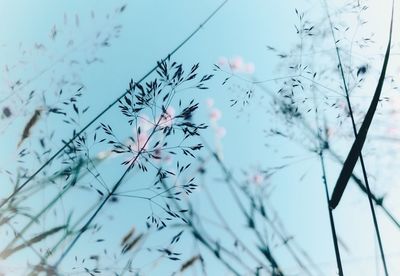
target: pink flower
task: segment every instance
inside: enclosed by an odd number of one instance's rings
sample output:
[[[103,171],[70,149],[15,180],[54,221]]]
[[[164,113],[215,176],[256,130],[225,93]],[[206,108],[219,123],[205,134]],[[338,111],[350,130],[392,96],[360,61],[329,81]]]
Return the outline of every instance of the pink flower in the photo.
[[[262,184],[264,180],[264,176],[260,173],[258,172],[254,174],[251,178],[251,182],[257,185],[258,185]]]
[[[222,115],[219,109],[215,108],[213,108],[210,113],[209,116],[211,121],[215,122],[219,120],[222,116]]]
[[[153,128],[154,126],[154,125],[146,115],[144,115],[139,118],[138,125],[141,129],[142,132],[147,132]]]
[[[127,143],[128,148],[129,147],[133,154],[129,159],[125,161],[127,165],[131,166],[139,160],[140,156],[138,156],[140,151],[141,152],[144,150],[148,149],[150,141],[149,140],[150,137],[148,133],[149,131],[153,126],[153,125],[144,114],[139,120],[138,124],[138,128],[140,128],[140,132],[139,134],[137,129],[134,129],[134,132],[133,137],[135,138],[135,142],[132,142],[130,139]]]
[[[158,148],[155,149],[153,155],[156,163],[161,163],[170,164],[172,160],[172,159],[171,155],[165,153],[162,149],[158,147]]]
[[[226,129],[223,127],[218,127],[216,130],[216,134],[217,138],[221,139],[222,138],[226,135]]]
[[[102,151],[98,153],[96,157],[97,157],[98,160],[104,160],[109,157],[113,155],[113,152],[111,151]]]
[[[250,62],[249,63],[245,63],[242,57],[238,56],[237,56],[228,60],[224,57],[219,58],[218,62],[217,63],[219,66],[224,67],[229,66],[230,69],[236,73],[240,73],[253,74],[255,71],[255,67],[254,63]]]
[[[255,67],[253,63],[249,63],[247,64],[246,64],[245,68],[245,72],[249,74],[253,74],[255,70]]]
[[[166,126],[170,127],[172,125],[175,114],[175,109],[171,106],[167,108],[165,113],[162,114],[161,117],[159,125],[162,126]]]
[[[398,128],[391,126],[392,127],[388,127],[387,132],[389,134],[393,134],[391,135],[396,134],[397,134],[398,130]]]
[[[236,57],[232,59],[229,63],[230,68],[234,71],[240,71],[242,69],[243,65],[243,59],[240,57]]]
[[[137,140],[133,145],[132,143],[131,147],[134,151],[138,152],[142,150],[146,150],[148,148],[148,144],[150,144],[146,141],[149,139],[149,135],[146,133],[145,133],[138,134],[137,139]]]
[[[221,66],[225,66],[228,62],[227,58],[225,57],[220,57],[217,62],[218,65]]]
[[[133,155],[128,158],[124,163],[129,166],[133,166],[136,162],[137,163],[140,158],[141,153],[148,148],[150,141],[149,142],[150,135],[149,137],[148,133],[144,132],[137,135],[136,141],[133,143],[128,144],[128,146],[131,150],[133,154]]]
[[[328,127],[326,131],[326,134],[328,137],[329,138],[333,137],[336,133],[336,130],[334,128]]]
[[[214,100],[212,98],[208,98],[206,101],[206,104],[208,108],[209,108],[213,107],[214,103]]]

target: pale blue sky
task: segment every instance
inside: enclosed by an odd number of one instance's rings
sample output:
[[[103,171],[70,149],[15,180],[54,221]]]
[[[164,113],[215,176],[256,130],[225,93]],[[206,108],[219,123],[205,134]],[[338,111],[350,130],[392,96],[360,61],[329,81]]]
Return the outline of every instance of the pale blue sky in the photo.
[[[18,91],[24,99],[31,90],[52,95],[62,86],[55,82],[64,74],[70,78],[81,81],[85,86],[84,100],[90,107],[82,123],[86,122],[127,89],[130,78],[139,78],[150,69],[199,25],[219,3],[215,0],[199,1],[131,1],[123,14],[116,14],[115,9],[125,2],[118,1],[10,1],[0,0],[0,67],[1,73],[0,100],[9,95],[8,81],[31,80]],[[294,9],[310,10],[310,14],[317,16],[323,12],[319,1],[237,1],[232,0],[172,58],[189,66],[200,61],[202,73],[212,72],[213,65],[221,57],[233,58],[237,56],[255,64],[255,77],[262,79],[281,77],[283,72],[277,72],[275,66],[278,60],[267,51],[266,44],[286,51],[296,40],[294,25],[296,21]],[[282,218],[287,230],[304,248],[327,275],[333,275],[335,265],[318,160],[315,156],[274,175],[273,180],[276,186],[271,202]],[[219,124],[228,131],[223,140],[224,159],[227,165],[241,177],[240,170],[256,166],[264,167],[286,163],[288,159],[277,159],[276,151],[301,158],[312,156],[291,142],[283,140],[272,142],[276,149],[265,147],[266,138],[263,130],[270,124],[276,123],[267,118],[262,105],[253,102],[238,119],[237,108],[230,108],[229,100],[237,95],[220,85],[223,75],[218,75],[208,91],[196,91],[195,98],[202,104],[199,119],[207,117],[206,98],[213,98],[217,107],[223,112]],[[339,234],[352,250],[343,253],[344,266],[352,273],[346,275],[374,275],[376,249],[366,201],[354,185],[348,191],[351,196],[345,198],[346,207],[335,212]],[[18,97],[12,97],[0,106],[10,105],[18,116],[13,122],[1,121],[0,167],[10,169],[9,160],[16,161],[16,146],[24,124],[40,101],[35,102],[26,108],[18,106]],[[107,246],[113,246],[132,224],[140,225],[148,213],[134,212],[145,207],[139,201],[104,211],[99,221],[105,221],[103,232],[110,236]],[[379,211],[378,216],[382,220],[384,239],[393,273],[397,270],[399,234]],[[122,25],[120,36],[110,40],[110,47],[96,49],[93,45],[98,31],[102,29],[102,35],[117,25]],[[74,263],[74,255],[91,252],[96,245],[90,236],[84,236],[65,261],[65,268]],[[215,167],[209,167],[210,174],[204,181],[215,186],[215,198],[224,200],[224,190],[215,179],[222,175]],[[234,225],[243,226],[244,221],[238,219],[232,200],[228,200],[220,207]],[[282,266],[292,270],[294,263],[282,249],[277,249],[277,256]],[[211,211],[204,197],[197,195],[192,199],[195,206],[205,213]],[[107,180],[115,179],[120,172],[117,163],[104,168]],[[330,162],[328,168],[328,178],[332,190],[339,168]],[[104,116],[103,121],[118,125],[121,119],[116,109]],[[87,204],[86,193],[70,196],[78,208]],[[97,56],[104,61],[90,65],[80,64],[71,64],[71,60],[89,60]],[[225,270],[209,256],[212,275],[219,275]],[[32,50],[34,43],[41,43],[46,47],[46,51]],[[158,237],[153,243],[163,244],[163,239],[169,239],[170,234]],[[190,252],[191,242],[184,238],[185,246],[180,250]],[[54,25],[58,33],[54,42],[49,36]],[[58,132],[57,136],[68,135],[62,128],[55,126]],[[120,214],[132,215],[132,221],[125,221]],[[373,19],[371,25],[379,30],[387,27],[383,25],[375,26]],[[173,264],[165,264],[166,271],[174,269]],[[10,66],[10,74],[5,74],[5,65]],[[304,172],[308,172],[303,181],[298,181]],[[222,234],[215,228],[213,234],[217,237]],[[238,235],[247,235],[245,230],[238,230]],[[48,124],[53,128],[54,121],[48,120]],[[107,220],[112,214],[114,218],[111,223]],[[379,14],[387,14],[383,7]],[[73,45],[65,46],[73,38]],[[55,142],[54,147],[60,146],[61,142]],[[37,168],[39,164],[32,164],[32,169]],[[42,194],[44,200],[50,194]],[[131,206],[132,210],[128,210],[123,206]],[[251,243],[252,237],[244,237]],[[12,261],[18,265],[18,257]],[[398,210],[399,206],[390,206]]]

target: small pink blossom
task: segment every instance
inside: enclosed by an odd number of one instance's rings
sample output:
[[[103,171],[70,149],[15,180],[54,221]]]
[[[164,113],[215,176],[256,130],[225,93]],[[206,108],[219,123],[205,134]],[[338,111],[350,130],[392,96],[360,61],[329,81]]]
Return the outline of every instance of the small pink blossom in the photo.
[[[153,125],[146,116],[143,116],[139,119],[138,128],[140,128],[140,134],[138,130],[139,129],[134,129],[133,137],[135,138],[135,142],[132,143],[131,141],[127,143],[127,145],[135,154],[127,160],[127,164],[131,166],[134,163],[138,160],[139,156],[136,155],[141,151],[146,150],[148,149],[150,141],[149,142],[150,137],[149,132]]]
[[[258,185],[262,184],[264,180],[264,176],[260,173],[258,172],[254,174],[251,178],[251,182],[254,184]]]
[[[255,67],[253,63],[249,63],[245,65],[245,72],[249,74],[253,74],[255,70]]]
[[[133,152],[134,152],[132,156],[124,162],[127,164],[125,165],[132,166],[140,159],[140,155],[139,152],[143,152],[142,151],[147,149],[149,144],[149,140],[150,136],[146,133],[142,133],[138,134],[135,142],[133,143],[128,144],[128,145]]]
[[[221,139],[222,138],[226,135],[226,129],[223,127],[218,127],[216,130],[216,134],[217,138]]]
[[[398,128],[391,126],[393,127],[388,127],[387,132],[389,134],[393,134],[391,135],[396,134],[398,133]]]
[[[228,61],[226,57],[220,57],[217,62],[218,65],[220,66],[224,66],[229,63],[228,62]]]
[[[253,74],[255,71],[255,67],[254,63],[250,62],[246,63],[241,56],[237,56],[230,59],[228,59],[224,57],[219,58],[217,62],[217,64],[221,67],[225,68],[229,67],[230,69],[236,73],[240,73]]]
[[[166,126],[170,127],[172,125],[175,114],[175,109],[171,106],[167,108],[165,113],[161,115],[160,123],[160,126]]]
[[[206,101],[206,104],[208,108],[212,108],[214,105],[214,100],[212,98],[208,98]]]
[[[172,160],[172,159],[171,155],[165,153],[162,149],[158,147],[158,148],[155,149],[153,154],[155,161],[155,162],[160,163],[170,164]]]
[[[102,151],[98,153],[96,157],[97,157],[98,160],[104,160],[113,154],[112,153],[111,151]]]
[[[147,132],[153,128],[154,126],[152,122],[150,120],[146,115],[144,115],[139,118],[138,125],[141,129],[142,132]]]
[[[137,129],[135,128],[134,127],[133,134],[134,139],[135,137],[135,142],[133,143],[130,141],[126,144],[131,147],[131,149],[137,152],[141,151],[143,149],[141,148],[146,149],[148,148],[148,144],[147,140],[149,139],[149,135],[148,132],[154,127],[146,115],[144,115],[139,118],[138,123]],[[140,127],[140,132],[139,130]]]
[[[225,136],[226,132],[225,128],[218,125],[218,120],[220,120],[222,116],[222,114],[220,110],[214,107],[214,100],[212,99],[207,99],[206,103],[209,109],[209,117],[211,124],[211,126],[214,132],[215,138],[216,148],[216,152],[220,159],[223,159],[220,140]]]
[[[326,130],[326,134],[328,138],[332,138],[336,133],[337,132],[336,129],[332,128],[333,127],[328,127]]]
[[[215,122],[219,120],[222,116],[221,111],[219,109],[215,108],[213,108],[210,113],[209,116],[211,121]]]
[[[146,150],[148,148],[148,144],[150,143],[147,142],[149,138],[149,135],[146,133],[142,133],[137,135],[137,141],[132,145],[131,146],[134,151],[138,152],[142,150]]]
[[[234,71],[240,71],[242,69],[243,65],[243,59],[240,57],[236,57],[232,59],[229,63],[230,68]]]

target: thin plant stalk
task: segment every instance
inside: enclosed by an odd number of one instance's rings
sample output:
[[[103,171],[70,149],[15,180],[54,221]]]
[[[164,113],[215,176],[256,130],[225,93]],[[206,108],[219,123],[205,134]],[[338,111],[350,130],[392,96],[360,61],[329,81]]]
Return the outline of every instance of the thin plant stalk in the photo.
[[[324,187],[325,194],[330,223],[331,231],[335,254],[338,271],[339,276],[344,276],[343,268],[341,258],[336,229],[333,215],[333,211],[330,207],[329,202],[329,192],[327,180],[327,175],[325,162],[324,153],[325,143],[321,142],[323,141],[321,132],[322,132],[319,126],[318,114],[318,110],[316,100],[315,92],[313,89],[313,94],[315,109],[315,120],[317,131],[318,140],[317,138],[318,148],[318,154],[320,162],[322,173],[322,179]]]
[[[396,227],[400,229],[400,223],[389,210],[385,207],[383,203],[383,198],[376,197],[370,190],[370,194],[372,199],[378,207],[380,207],[388,217],[396,226]],[[322,139],[311,127],[311,126],[307,124],[303,117],[299,116],[295,118],[313,138]],[[329,145],[329,141],[325,140],[321,143],[328,143],[326,151],[338,162],[339,162],[342,166],[344,162],[339,156]],[[257,83],[258,87],[280,105],[282,102],[279,98],[274,95],[269,89],[260,83]],[[360,190],[368,196],[368,191],[366,187],[358,176],[356,176],[353,171],[352,178],[356,183]]]
[[[394,4],[394,0],[392,2],[392,8],[390,25],[389,38],[387,49],[378,84],[374,96],[363,123],[360,129],[360,133],[357,133],[357,131],[348,90],[338,46],[337,45],[335,35],[333,29],[333,24],[328,9],[326,0],[324,0],[325,8],[329,21],[331,33],[335,44],[336,54],[338,61],[340,74],[345,92],[353,129],[354,135],[356,139],[350,152],[348,157],[345,162],[342,171],[340,175],[332,197],[335,195],[335,191],[340,183],[341,177],[344,177],[344,171],[350,176],[355,164],[357,157],[359,157],[362,169],[364,180],[367,190],[368,198],[373,220],[375,230],[385,274],[387,276],[389,275],[379,228],[376,216],[374,205],[372,201],[371,192],[367,174],[361,150],[364,142],[378,102],[380,93],[382,89],[387,65],[389,58],[391,43],[393,22]],[[342,191],[339,196],[337,202],[340,200],[341,195],[348,180],[343,179]],[[352,158],[354,159],[354,165],[349,164],[349,168],[346,166],[348,162],[351,162]],[[359,145],[357,148],[357,143],[360,139]],[[332,208],[336,206],[331,204]],[[352,165],[351,172],[349,169]]]
[[[6,204],[13,198],[29,183],[46,167],[69,146],[74,141],[79,137],[92,125],[100,118],[106,113],[114,106],[118,103],[127,95],[128,91],[123,93],[116,99],[99,113],[90,121],[67,142],[43,164],[25,181],[12,192],[12,194],[5,199],[0,203],[0,209]],[[162,61],[166,61],[178,51],[193,37],[219,12],[225,5],[229,0],[224,0],[201,24],[162,60]],[[149,76],[158,69],[158,64],[157,64],[141,78],[137,83],[141,83]]]

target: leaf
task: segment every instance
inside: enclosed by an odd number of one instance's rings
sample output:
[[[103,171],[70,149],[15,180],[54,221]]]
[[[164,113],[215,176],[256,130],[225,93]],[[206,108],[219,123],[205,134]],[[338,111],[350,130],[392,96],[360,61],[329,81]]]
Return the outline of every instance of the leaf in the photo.
[[[73,108],[76,114],[79,114],[79,110],[77,106],[75,105],[77,104],[73,104]]]
[[[183,263],[180,269],[180,272],[182,272],[194,264],[196,261],[201,259],[201,256],[200,255],[196,255],[190,258],[190,259]]]
[[[32,245],[41,241],[50,236],[55,234],[61,230],[65,229],[66,225],[62,225],[62,226],[55,227],[36,236],[30,239],[31,240],[24,241],[24,243],[14,248],[3,251],[0,256],[4,259],[8,257],[14,253],[27,247],[31,247]]]
[[[371,123],[377,107],[381,93],[385,77],[387,67],[389,59],[392,35],[393,19],[393,5],[392,7],[392,13],[390,26],[389,39],[384,59],[381,72],[375,92],[372,100],[364,120],[354,142],[350,151],[345,161],[338,179],[331,198],[330,202],[330,206],[332,209],[336,208],[339,203],[342,196],[353,171],[359,156],[361,153]]]
[[[142,238],[143,237],[143,233],[140,234],[134,239],[129,243],[125,245],[123,249],[122,248],[122,253],[124,254],[131,250]]]
[[[170,243],[170,244],[177,243],[180,239],[181,236],[183,232],[183,229],[182,231],[178,233],[178,234],[173,237]]]
[[[24,140],[30,136],[30,132],[31,128],[35,125],[40,117],[41,113],[41,111],[42,110],[39,109],[35,110],[34,114],[25,126],[23,133],[19,142],[17,146],[18,147],[21,145]]]

